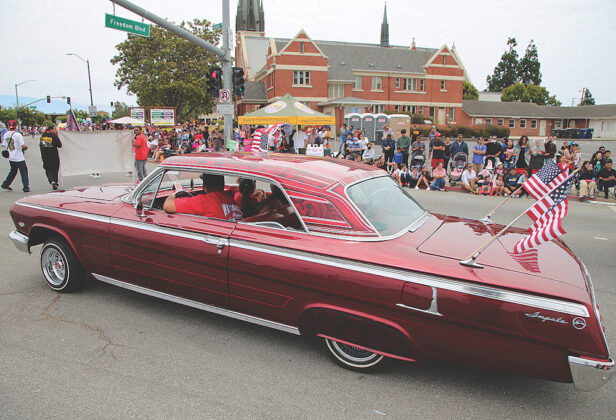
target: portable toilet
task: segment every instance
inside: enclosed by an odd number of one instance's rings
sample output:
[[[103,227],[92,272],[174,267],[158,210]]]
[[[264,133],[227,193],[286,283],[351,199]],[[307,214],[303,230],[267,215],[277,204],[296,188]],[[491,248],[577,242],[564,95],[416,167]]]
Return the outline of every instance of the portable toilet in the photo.
[[[389,116],[389,127],[393,130],[395,139],[399,138],[401,135],[401,130],[404,129],[406,130],[407,136],[410,136],[410,128],[411,120],[409,115],[403,114],[394,114]]]
[[[374,140],[375,144],[380,144],[382,143],[383,135],[383,127],[389,124],[389,119],[387,115],[385,114],[376,114],[375,117],[375,135]]]
[[[351,127],[352,126],[354,130],[355,129],[361,129],[361,124],[362,122],[361,115],[357,113],[349,113],[351,114],[347,114],[348,118],[347,127],[350,131]]]
[[[362,125],[361,126],[363,131],[364,131],[367,138],[370,142],[374,142],[376,138],[375,137],[375,128],[376,126],[375,121],[375,116],[370,113],[361,114]]]

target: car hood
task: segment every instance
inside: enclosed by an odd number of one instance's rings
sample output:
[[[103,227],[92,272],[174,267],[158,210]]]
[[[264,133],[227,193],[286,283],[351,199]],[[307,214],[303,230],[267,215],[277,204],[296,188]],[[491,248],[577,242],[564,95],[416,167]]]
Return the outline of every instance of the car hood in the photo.
[[[101,201],[112,201],[128,193],[134,188],[134,184],[114,184],[110,183],[99,186],[86,186],[73,188],[65,191],[54,193],[55,194],[62,195],[66,197],[71,197]]]
[[[536,278],[544,278],[566,283],[576,287],[585,288],[585,283],[579,262],[573,253],[562,241],[558,240],[545,243],[525,254],[513,254],[514,245],[527,234],[526,230],[515,228],[509,228],[478,257],[476,262],[487,267],[492,267],[512,272],[514,278],[513,272],[530,275]],[[465,260],[483,244],[503,229],[503,225],[482,222],[473,220],[441,215],[435,215],[443,221],[427,239],[420,244],[417,249],[422,253],[446,258],[457,261]]]

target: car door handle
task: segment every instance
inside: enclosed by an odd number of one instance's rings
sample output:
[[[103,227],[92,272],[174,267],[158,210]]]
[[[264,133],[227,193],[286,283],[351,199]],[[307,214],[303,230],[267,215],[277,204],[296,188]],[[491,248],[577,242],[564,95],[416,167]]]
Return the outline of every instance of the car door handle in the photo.
[[[218,249],[218,253],[221,254],[224,247],[228,245],[229,243],[227,239],[225,238],[220,238],[208,236],[204,238],[204,240],[207,244],[211,244],[216,246]]]

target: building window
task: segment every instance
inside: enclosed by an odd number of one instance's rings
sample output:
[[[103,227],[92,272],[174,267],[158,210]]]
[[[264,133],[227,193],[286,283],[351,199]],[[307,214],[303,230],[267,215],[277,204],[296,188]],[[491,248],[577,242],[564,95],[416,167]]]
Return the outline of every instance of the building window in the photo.
[[[309,108],[311,108],[311,102],[309,101],[300,101],[302,104]]]
[[[485,120],[485,124],[491,125],[492,123],[492,119],[490,118],[486,118]]]
[[[447,59],[445,55],[443,55],[442,58],[442,64],[445,65],[446,65],[446,63]]]
[[[419,80],[414,78],[412,79],[403,79],[404,83],[403,86],[403,90],[406,91],[417,91],[417,80]]]
[[[394,108],[395,112],[399,112],[399,105],[395,105]]]
[[[425,86],[424,79],[420,79],[420,84],[419,91],[423,91],[425,90],[424,88]]]
[[[382,90],[382,77],[380,76],[373,76],[372,79],[372,90]]]
[[[362,89],[362,76],[355,76],[354,78],[354,82],[353,89]]]
[[[498,119],[498,124],[499,126],[503,126],[504,124],[504,119]]]
[[[446,90],[446,82],[445,80],[441,80],[441,90]]]
[[[562,126],[562,121],[555,121],[554,124],[554,128],[556,128],[560,129]]]
[[[340,83],[330,83],[328,87],[328,98],[333,99],[344,97],[344,84]]]
[[[423,107],[418,107],[417,112],[417,114],[423,115]]]
[[[509,128],[515,128],[515,120],[513,119],[509,119]]]
[[[396,78],[395,81],[395,86],[398,90],[400,87],[400,78]]]
[[[304,53],[304,42],[300,42],[299,45],[299,51],[300,53]]]
[[[379,105],[373,105],[372,109],[373,111],[373,113],[383,113],[385,109],[385,105],[381,104],[377,104]]]
[[[449,117],[448,115],[449,121],[450,123],[455,121],[455,117],[454,119],[455,113],[455,109],[454,107],[450,107],[449,110]]]
[[[536,129],[537,127],[537,120],[531,120],[531,127],[532,129]]]
[[[526,121],[525,119],[521,119],[520,122],[520,128],[526,128]]]
[[[435,107],[430,107],[429,109],[429,113],[431,118],[435,118]]]
[[[310,84],[310,71],[294,71],[293,74],[293,84],[296,85],[302,85],[309,86]]]

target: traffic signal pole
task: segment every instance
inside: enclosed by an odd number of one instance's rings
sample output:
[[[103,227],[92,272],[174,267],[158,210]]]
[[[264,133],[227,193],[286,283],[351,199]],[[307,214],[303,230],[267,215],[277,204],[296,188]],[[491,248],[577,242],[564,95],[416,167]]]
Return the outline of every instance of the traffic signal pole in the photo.
[[[223,49],[217,47],[191,33],[146,10],[127,0],[111,0],[112,3],[117,4],[138,15],[181,37],[215,55],[223,62],[223,88],[227,89],[231,89],[231,58],[230,27],[230,21],[229,0],[222,0],[223,10]],[[232,115],[224,115],[225,140],[230,140],[232,133]]]

